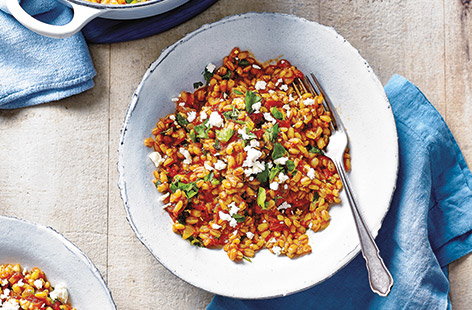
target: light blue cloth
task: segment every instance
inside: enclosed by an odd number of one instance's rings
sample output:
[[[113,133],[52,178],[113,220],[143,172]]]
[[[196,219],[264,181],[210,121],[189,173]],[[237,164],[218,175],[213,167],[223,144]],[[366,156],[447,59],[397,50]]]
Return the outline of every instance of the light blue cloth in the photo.
[[[92,79],[96,73],[85,41],[80,33],[66,39],[52,39],[34,33],[23,26],[7,13],[6,1],[18,1],[16,0],[0,0],[0,24],[2,28],[0,32],[0,109],[13,109],[58,100],[84,91],[94,86]],[[26,11],[43,21],[53,24],[66,24],[72,16],[71,10],[56,1],[48,0],[23,0],[22,4]]]
[[[472,251],[472,176],[456,142],[444,121],[435,109],[415,86],[401,76],[394,76],[385,87],[389,99],[395,116],[399,139],[400,166],[397,187],[391,207],[376,240],[386,264],[394,277],[395,284],[389,296],[385,298],[375,295],[369,288],[365,263],[360,254],[354,260],[328,280],[306,291],[285,297],[267,300],[240,300],[217,296],[208,306],[207,310],[236,309],[395,309],[447,309],[451,306],[448,300],[449,284],[447,273],[448,264]]]

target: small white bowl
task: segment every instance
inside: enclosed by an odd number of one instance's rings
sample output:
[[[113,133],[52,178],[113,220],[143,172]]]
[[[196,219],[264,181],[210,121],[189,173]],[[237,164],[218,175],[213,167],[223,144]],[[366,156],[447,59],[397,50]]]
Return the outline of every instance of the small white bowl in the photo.
[[[76,308],[82,310],[112,310],[116,308],[110,292],[97,269],[89,259],[74,245],[64,237],[51,228],[39,225],[15,218],[0,216],[0,264],[20,264],[25,268],[37,267],[44,271],[50,283],[54,286],[60,283],[67,287],[72,305]]]
[[[201,72],[209,62],[221,64],[221,59],[236,46],[254,53],[258,60],[264,61],[282,56],[305,73],[314,72],[330,96],[345,124],[350,138],[350,150],[352,157],[352,171],[350,175],[366,223],[375,238],[387,211],[395,187],[398,165],[398,152],[396,128],[390,106],[380,82],[367,63],[351,45],[331,28],[295,16],[271,13],[250,13],[227,18],[194,31],[162,52],[161,56],[149,68],[134,95],[123,126],[119,156],[120,188],[129,221],[139,239],[163,265],[180,278],[198,287],[217,294],[240,298],[266,298],[287,295],[310,287],[331,276],[355,257],[359,250],[359,242],[351,211],[346,203],[333,207],[330,212],[332,218],[330,226],[324,231],[309,235],[313,253],[292,260],[286,257],[278,257],[265,250],[260,251],[251,262],[235,263],[229,260],[224,251],[193,247],[172,231],[170,217],[162,208],[158,199],[160,195],[151,181],[154,168],[147,156],[151,151],[143,145],[143,140],[149,136],[158,119],[175,111],[175,105],[171,101],[182,89],[191,91],[193,82],[202,80]]]

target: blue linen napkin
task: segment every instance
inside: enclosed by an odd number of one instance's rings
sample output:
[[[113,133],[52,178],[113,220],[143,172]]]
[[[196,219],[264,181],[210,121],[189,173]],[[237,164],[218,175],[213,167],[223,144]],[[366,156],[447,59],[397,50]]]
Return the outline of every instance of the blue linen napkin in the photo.
[[[395,283],[389,297],[379,297],[370,291],[364,259],[359,254],[354,260],[328,280],[306,291],[285,297],[265,300],[240,300],[220,296],[216,296],[208,306],[207,310],[238,309],[446,309],[451,307],[448,299],[449,283],[447,276],[447,265],[472,251],[472,175],[455,140],[441,116],[428,101],[418,88],[401,76],[394,75],[385,87],[395,117],[399,140],[400,165],[397,186],[391,206],[376,240],[382,256],[394,279]]]
[[[53,39],[36,34],[23,26],[7,13],[6,2],[11,0],[0,0],[0,24],[3,28],[0,32],[0,109],[13,109],[58,100],[84,91],[94,86],[92,79],[96,73],[85,41],[80,33],[66,39]],[[70,9],[56,1],[46,0],[23,0],[22,5],[26,11],[42,21],[57,25],[67,23],[73,14]]]

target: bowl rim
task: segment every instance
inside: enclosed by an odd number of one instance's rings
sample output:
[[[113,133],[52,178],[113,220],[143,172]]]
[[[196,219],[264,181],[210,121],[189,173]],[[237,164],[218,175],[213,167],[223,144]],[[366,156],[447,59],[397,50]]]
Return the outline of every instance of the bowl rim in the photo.
[[[46,226],[27,220],[19,218],[14,216],[10,216],[0,215],[0,221],[4,220],[21,223],[19,224],[24,225],[32,226],[38,229],[45,231],[53,237],[58,239],[69,251],[83,262],[88,268],[92,273],[95,278],[99,281],[100,285],[104,288],[107,293],[109,301],[113,305],[114,309],[118,309],[112,295],[112,293],[105,281],[99,270],[85,253],[73,243],[62,234],[50,226]]]
[[[191,39],[200,33],[219,25],[243,19],[260,16],[272,16],[295,19],[302,22],[313,23],[332,31],[348,45],[348,47],[357,52],[357,56],[362,60],[368,69],[373,81],[382,92],[383,99],[391,113],[391,120],[394,131],[393,132],[394,148],[395,170],[392,189],[388,201],[388,205],[385,212],[381,218],[375,223],[370,231],[374,239],[377,237],[383,222],[390,208],[397,185],[399,166],[399,159],[398,136],[395,121],[390,103],[383,87],[378,77],[355,47],[353,46],[341,35],[332,27],[291,14],[272,12],[248,12],[244,13],[231,15],[217,21],[200,26],[198,29],[188,33],[178,40],[169,46],[163,49],[158,57],[148,68],[139,84],[134,92],[123,121],[119,142],[117,167],[119,175],[118,186],[120,191],[120,195],[127,215],[127,220],[139,241],[143,244],[159,263],[174,275],[185,282],[194,286],[212,293],[232,298],[256,300],[283,297],[307,290],[327,280],[346,266],[361,252],[360,242],[340,260],[339,265],[340,267],[325,278],[317,281],[308,286],[285,293],[279,293],[267,296],[249,297],[236,296],[201,287],[192,281],[182,278],[179,272],[167,266],[149,244],[145,237],[139,232],[138,228],[135,224],[129,207],[125,176],[124,175],[123,154],[124,144],[126,137],[128,124],[136,106],[143,86],[149,77],[153,72],[167,57],[173,50],[181,44]]]

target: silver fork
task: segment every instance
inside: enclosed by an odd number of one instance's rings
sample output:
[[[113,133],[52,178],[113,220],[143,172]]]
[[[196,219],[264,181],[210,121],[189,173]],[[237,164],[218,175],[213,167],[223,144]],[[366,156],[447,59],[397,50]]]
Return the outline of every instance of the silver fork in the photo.
[[[324,108],[332,114],[332,121],[330,126],[331,132],[330,140],[325,155],[332,160],[339,174],[345,189],[349,204],[354,217],[355,222],[361,245],[362,254],[366,262],[370,286],[373,292],[381,296],[387,296],[393,285],[393,279],[380,256],[378,248],[363,219],[356,202],[351,185],[344,167],[343,156],[348,143],[348,138],[343,124],[332,103],[313,73],[310,73],[311,79],[306,77],[302,80],[298,78],[294,84],[295,89],[299,96],[304,92],[309,92],[316,95],[320,95],[324,98],[323,103]]]

